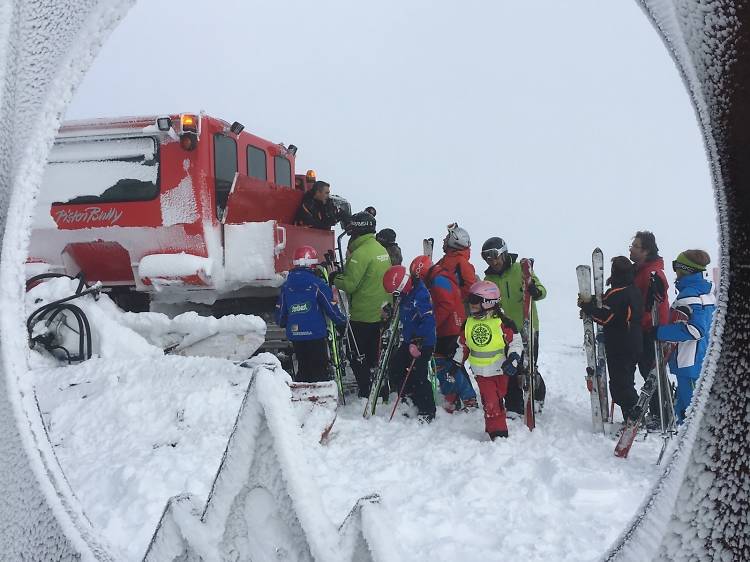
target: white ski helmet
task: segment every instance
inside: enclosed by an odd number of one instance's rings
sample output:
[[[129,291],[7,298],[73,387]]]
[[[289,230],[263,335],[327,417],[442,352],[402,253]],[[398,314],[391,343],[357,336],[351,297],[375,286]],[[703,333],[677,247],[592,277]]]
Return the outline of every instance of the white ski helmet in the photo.
[[[466,230],[458,226],[457,222],[448,225],[448,233],[444,240],[444,246],[448,248],[457,249],[465,249],[471,246],[470,236]]]

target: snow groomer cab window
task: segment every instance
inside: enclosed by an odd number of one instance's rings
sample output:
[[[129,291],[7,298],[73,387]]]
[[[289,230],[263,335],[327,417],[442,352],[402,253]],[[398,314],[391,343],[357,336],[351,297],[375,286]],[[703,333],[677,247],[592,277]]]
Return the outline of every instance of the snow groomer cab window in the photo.
[[[216,198],[217,212],[225,208],[228,196],[236,173],[238,169],[237,156],[237,149],[235,140],[222,134],[216,134],[214,137],[214,167]]]
[[[251,145],[247,145],[247,176],[258,180],[267,181],[267,173],[266,152],[263,150]]]
[[[159,143],[151,136],[92,140],[68,140],[56,143],[51,150],[42,184],[44,188],[39,200],[51,198],[51,205],[94,204],[152,200],[159,195]]]
[[[275,183],[280,186],[292,187],[292,181],[291,164],[287,158],[280,156],[274,156],[274,163]]]

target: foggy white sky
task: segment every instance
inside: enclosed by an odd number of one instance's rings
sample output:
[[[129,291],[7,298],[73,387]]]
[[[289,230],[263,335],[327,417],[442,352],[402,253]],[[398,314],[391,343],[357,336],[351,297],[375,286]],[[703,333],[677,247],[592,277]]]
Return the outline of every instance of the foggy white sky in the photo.
[[[298,145],[298,171],[313,168],[358,210],[369,204],[378,208],[378,227],[394,227],[407,260],[420,253],[423,236],[443,237],[447,223],[457,220],[473,237],[475,266],[485,269],[478,250],[487,236],[504,236],[512,250],[537,258],[536,270],[551,292],[539,316],[566,316],[555,323],[561,330],[574,313],[576,264],[589,262],[591,249],[600,244],[607,258],[626,253],[633,232],[651,228],[668,263],[682,248],[703,247],[717,260],[716,216],[705,153],[693,110],[672,60],[636,2],[566,1],[486,2],[382,1],[363,7],[359,3],[336,1],[265,3],[222,0],[209,5],[195,0],[140,2],[115,31],[83,83],[66,117],[75,118],[205,110],[228,121],[239,120],[252,132],[274,141]]]

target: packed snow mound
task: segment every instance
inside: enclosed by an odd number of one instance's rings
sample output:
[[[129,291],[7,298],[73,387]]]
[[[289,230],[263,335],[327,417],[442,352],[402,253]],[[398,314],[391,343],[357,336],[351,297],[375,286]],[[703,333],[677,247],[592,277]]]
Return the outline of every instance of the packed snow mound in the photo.
[[[103,292],[97,296],[85,295],[70,302],[83,310],[91,326],[93,355],[103,358],[125,359],[137,356],[160,356],[167,352],[182,355],[218,357],[241,361],[250,357],[264,343],[266,326],[263,320],[258,317],[246,315],[230,315],[220,318],[200,316],[195,312],[186,312],[173,318],[161,313],[125,313]],[[62,277],[48,280],[33,287],[26,295],[26,316],[43,305],[75,294],[78,286],[78,280]],[[76,346],[77,335],[71,331],[66,338],[68,345]],[[34,328],[35,335],[44,329],[44,322],[39,322]]]

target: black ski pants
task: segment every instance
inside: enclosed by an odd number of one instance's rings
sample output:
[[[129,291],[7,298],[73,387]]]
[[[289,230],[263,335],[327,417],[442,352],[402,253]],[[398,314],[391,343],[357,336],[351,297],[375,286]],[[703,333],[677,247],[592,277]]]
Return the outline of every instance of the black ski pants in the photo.
[[[297,370],[295,378],[295,382],[322,382],[330,380],[328,353],[327,338],[292,342],[295,355],[297,359]]]
[[[368,397],[370,390],[372,374],[373,370],[377,367],[379,362],[380,346],[381,326],[380,322],[370,323],[355,321],[350,322],[356,345],[351,341],[350,349],[352,354],[351,361],[352,368],[358,387],[358,393],[359,397]],[[363,357],[361,362],[356,358],[357,348]]]
[[[641,355],[638,360],[638,369],[645,382],[650,372],[655,367],[655,351],[654,347],[655,337],[655,331],[643,331],[643,350]],[[649,403],[649,411],[653,417],[660,417],[660,413],[658,397],[658,393],[655,392]]]
[[[504,399],[505,409],[516,413],[522,415],[524,414],[524,408],[523,391],[521,385],[522,381],[522,377],[510,377],[509,380],[507,392]],[[546,396],[546,386],[543,378],[537,368],[536,386],[534,399],[538,401],[544,401]],[[535,343],[534,352],[534,363],[536,364],[538,359],[539,345],[539,331],[534,334]]]
[[[607,363],[609,375],[609,387],[614,403],[621,407],[623,418],[627,420],[628,415],[638,399],[638,394],[635,389],[635,372],[637,360],[630,355],[614,355],[607,352]]]
[[[432,387],[428,378],[428,366],[433,353],[433,348],[428,346],[421,348],[421,356],[415,359],[410,355],[408,342],[401,345],[393,357],[389,374],[391,391],[399,392],[404,384],[404,378],[408,375],[404,389],[404,396],[408,396],[417,407],[419,415],[435,415],[436,409]]]

